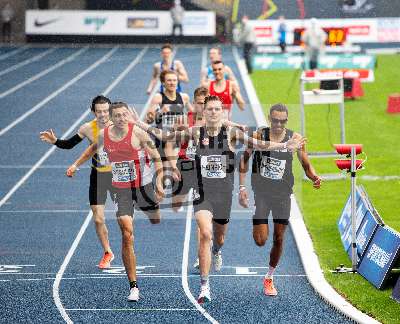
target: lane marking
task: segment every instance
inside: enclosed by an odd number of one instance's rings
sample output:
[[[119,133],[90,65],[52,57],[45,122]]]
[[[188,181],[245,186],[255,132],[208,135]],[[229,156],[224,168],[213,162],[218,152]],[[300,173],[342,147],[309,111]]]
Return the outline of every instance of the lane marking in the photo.
[[[24,120],[29,116],[41,108],[51,100],[56,97],[65,90],[74,84],[86,75],[103,63],[115,53],[119,47],[117,46],[109,51],[102,57],[90,66],[76,76],[50,95],[15,120],[6,127],[0,130],[0,136],[4,135],[4,134]]]
[[[203,316],[213,324],[217,324],[218,323],[203,307],[199,305],[197,301],[192,294],[189,287],[188,280],[188,273],[187,275],[188,263],[189,251],[191,231],[191,226],[193,210],[192,201],[190,200],[187,210],[186,224],[184,242],[182,262],[182,277],[181,281],[184,291],[186,295],[190,301]],[[193,189],[190,189],[188,197],[192,197]]]
[[[26,65],[37,61],[44,57],[53,52],[57,49],[57,47],[53,47],[43,52],[24,61],[23,61],[11,66],[8,68],[4,70],[0,71],[0,76],[4,75],[8,73],[16,70]]]
[[[65,310],[70,311],[127,311],[131,312],[144,311],[196,311],[196,309],[194,308],[103,308],[99,309],[95,308],[71,308]]]
[[[0,55],[0,60],[3,60],[10,57],[15,55],[31,47],[28,45],[24,45],[26,46],[20,47],[14,50],[9,52],[2,55]]]
[[[53,65],[37,74],[26,80],[5,91],[2,93],[0,93],[0,99],[12,93],[33,82],[39,79],[49,73],[57,69],[67,63],[72,61],[78,56],[84,52],[88,50],[89,46],[87,46],[83,48],[74,53],[58,62],[57,64]]]
[[[65,322],[69,324],[72,324],[73,322],[68,315],[61,301],[59,294],[59,286],[65,270],[69,263],[83,235],[91,220],[92,216],[92,211],[90,211],[87,216],[77,235],[64,260],[59,270],[56,275],[56,277],[53,283],[53,298],[56,306]]]
[[[64,308],[59,295],[59,286],[63,275],[84,233],[89,224],[92,217],[92,211],[90,211],[80,229],[59,270],[57,273],[56,278],[53,284],[53,298],[58,310],[63,318],[68,324],[73,323]],[[133,67],[137,65],[147,51],[148,47],[144,47],[141,51],[131,63],[124,70],[106,89],[103,93],[106,97],[110,91],[126,76]],[[91,112],[88,110],[81,116],[85,116]],[[114,50],[118,49],[116,47]]]
[[[37,170],[39,166],[43,164],[51,154],[55,151],[56,147],[52,146],[35,164],[14,186],[0,201],[0,207],[2,207],[21,185]],[[68,136],[87,116],[91,112],[88,108],[75,122],[60,138],[64,138]],[[106,95],[119,83],[122,79],[121,75],[125,76],[128,72],[125,70],[116,78],[104,92],[103,94]],[[127,69],[131,70],[141,59],[149,47],[145,47],[132,62],[128,65]],[[116,51],[118,47],[115,47],[110,51],[98,61],[91,66],[91,67],[95,68],[95,64],[100,64],[109,57]]]

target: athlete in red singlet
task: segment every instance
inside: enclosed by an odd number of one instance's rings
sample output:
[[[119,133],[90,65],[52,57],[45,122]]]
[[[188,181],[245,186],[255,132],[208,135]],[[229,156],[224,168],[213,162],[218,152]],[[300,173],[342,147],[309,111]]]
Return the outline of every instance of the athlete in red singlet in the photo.
[[[240,109],[244,111],[245,103],[240,92],[238,84],[234,81],[229,80],[225,80],[224,75],[224,63],[221,61],[216,61],[212,63],[212,68],[215,78],[215,80],[208,83],[209,94],[213,96],[218,96],[223,104],[224,114],[224,118],[231,120],[231,111],[234,99]]]
[[[110,114],[113,125],[100,132],[98,142],[91,145],[74,164],[69,167],[66,175],[72,177],[78,167],[92,156],[104,145],[104,149],[107,153],[112,167],[112,184],[115,188],[115,197],[118,209],[116,214],[122,235],[122,257],[127,275],[130,283],[130,293],[128,297],[128,301],[137,301],[139,297],[139,291],[136,280],[136,259],[133,247],[133,218],[134,206],[142,210],[149,218],[152,224],[160,223],[160,212],[158,203],[164,196],[162,181],[163,175],[161,159],[148,134],[138,127],[128,122],[130,114],[127,104],[119,102],[110,105]],[[152,179],[152,163],[155,167],[156,181],[156,188],[153,188]],[[151,158],[153,162],[148,161],[147,155]]]

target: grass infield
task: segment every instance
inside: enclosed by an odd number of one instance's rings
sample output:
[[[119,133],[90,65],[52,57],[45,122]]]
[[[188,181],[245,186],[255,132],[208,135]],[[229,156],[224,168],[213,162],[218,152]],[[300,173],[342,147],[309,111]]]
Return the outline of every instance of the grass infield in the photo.
[[[343,296],[357,308],[384,323],[400,323],[400,304],[390,299],[393,283],[384,290],[378,290],[359,274],[333,274],[328,271],[341,264],[352,265],[342,246],[337,226],[337,222],[350,191],[350,179],[325,182],[320,190],[313,189],[310,183],[302,179],[302,172],[297,164],[295,192],[327,281]],[[387,176],[400,175],[400,114],[395,115],[387,114],[386,109],[388,94],[400,92],[400,55],[382,55],[377,57],[377,67],[375,71],[375,82],[362,84],[365,93],[365,97],[355,100],[345,100],[346,143],[362,143],[368,158],[365,169],[358,175]],[[289,106],[289,127],[300,133],[299,104],[299,81],[300,71],[255,71],[251,77],[266,116],[271,104],[282,102]],[[306,133],[308,151],[333,151],[332,144],[340,141],[339,111],[337,105],[320,105],[318,106],[306,106]],[[400,180],[365,180],[359,179],[358,184],[363,184],[370,198],[386,224],[400,232],[400,213],[397,205],[400,201]],[[311,161],[318,174],[339,173],[332,158],[322,159],[313,158]]]

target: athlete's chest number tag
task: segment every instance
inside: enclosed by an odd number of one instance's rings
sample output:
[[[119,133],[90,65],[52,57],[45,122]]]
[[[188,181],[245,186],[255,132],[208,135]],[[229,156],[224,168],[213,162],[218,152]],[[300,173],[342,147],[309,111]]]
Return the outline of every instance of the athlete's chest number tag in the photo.
[[[101,165],[101,166],[105,166],[110,164],[109,159],[107,154],[103,149],[103,147],[100,151],[99,149],[98,155],[99,161]]]
[[[134,161],[124,161],[120,162],[112,162],[112,171],[113,181],[116,182],[130,182],[135,181],[137,177],[135,168]]]
[[[281,180],[285,172],[286,160],[281,160],[265,156],[264,156],[262,160],[261,167],[261,171],[260,173],[263,177],[274,180]]]
[[[225,178],[226,176],[226,156],[224,155],[212,155],[208,156],[202,156],[201,159],[201,171],[202,177],[207,178]]]
[[[191,160],[195,160],[196,153],[197,151],[197,147],[194,145],[193,140],[190,140],[186,149],[186,157]]]

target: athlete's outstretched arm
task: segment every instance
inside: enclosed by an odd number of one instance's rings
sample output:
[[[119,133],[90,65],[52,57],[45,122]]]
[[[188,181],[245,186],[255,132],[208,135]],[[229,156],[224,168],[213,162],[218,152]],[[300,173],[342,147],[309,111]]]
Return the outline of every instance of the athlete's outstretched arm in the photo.
[[[65,174],[69,177],[75,176],[74,175],[79,166],[81,165],[91,158],[98,150],[100,148],[103,146],[104,138],[104,130],[101,130],[98,137],[98,141],[90,145],[81,155],[67,170]]]
[[[239,129],[230,128],[231,140],[237,140],[250,148],[255,148],[259,150],[265,151],[278,150],[282,150],[286,149],[291,152],[295,151],[303,146],[305,142],[305,138],[293,138],[284,143],[277,143],[269,141],[265,141],[249,136],[245,133]]]
[[[151,134],[161,141],[166,142],[179,142],[184,141],[190,136],[189,134],[189,130],[175,131],[166,131],[152,126],[139,120],[134,123],[143,130]]]
[[[79,132],[73,136],[69,138],[64,140],[60,139],[57,138],[53,130],[54,129],[49,129],[49,130],[41,132],[40,133],[40,139],[45,142],[52,144],[62,149],[71,149],[74,147],[82,141],[84,137],[79,134]]]
[[[249,204],[248,203],[248,194],[246,186],[246,175],[248,171],[249,162],[252,151],[251,149],[246,149],[243,153],[240,160],[239,173],[239,203],[242,207],[247,208],[248,208]]]

